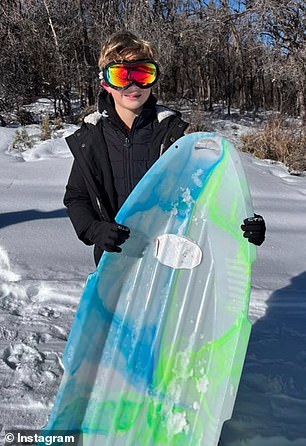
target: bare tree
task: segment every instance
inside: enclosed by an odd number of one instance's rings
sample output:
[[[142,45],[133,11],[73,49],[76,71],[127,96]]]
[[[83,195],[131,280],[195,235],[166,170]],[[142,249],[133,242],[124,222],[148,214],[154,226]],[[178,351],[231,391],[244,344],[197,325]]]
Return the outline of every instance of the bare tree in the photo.
[[[38,95],[46,94],[53,100],[55,112],[68,117],[72,112],[72,95],[77,94],[83,106],[94,104],[99,87],[97,63],[101,42],[112,33],[119,30],[127,29],[155,43],[159,51],[162,71],[162,80],[157,87],[158,95],[164,100],[189,100],[212,111],[214,103],[226,104],[228,114],[234,106],[241,110],[275,107],[282,113],[299,113],[306,120],[306,80],[305,5],[302,0],[242,0],[234,2],[227,0],[151,0],[2,0],[0,7],[0,37],[4,43],[0,48],[0,101],[3,107],[11,107]]]

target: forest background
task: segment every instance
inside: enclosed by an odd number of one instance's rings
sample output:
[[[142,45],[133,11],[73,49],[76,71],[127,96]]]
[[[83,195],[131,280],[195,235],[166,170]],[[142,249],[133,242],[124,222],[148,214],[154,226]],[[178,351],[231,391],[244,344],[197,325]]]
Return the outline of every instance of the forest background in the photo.
[[[306,143],[305,130],[300,128],[306,121],[306,3],[302,0],[223,0],[219,1],[183,0],[2,0],[0,7],[0,37],[2,44],[0,48],[0,118],[4,125],[7,112],[15,109],[20,124],[31,124],[33,117],[23,107],[40,97],[48,97],[53,105],[54,115],[66,122],[77,122],[81,110],[94,104],[99,90],[98,69],[98,57],[101,44],[109,35],[119,30],[127,29],[154,43],[160,53],[159,61],[162,71],[162,78],[156,88],[160,102],[190,105],[192,110],[193,130],[204,130],[200,111],[213,112],[217,108],[229,116],[234,110],[240,114],[272,111],[277,113],[278,121],[267,130],[281,154],[271,153],[271,141],[248,140],[249,150],[257,155],[279,160],[294,166],[297,158],[300,171],[306,170],[305,147]],[[283,117],[299,117],[299,129],[292,130],[292,121],[286,125]],[[299,155],[292,160],[292,151],[297,151]],[[74,107],[76,101],[80,107]]]
[[[1,54],[0,78],[1,109],[20,105],[36,96],[50,95],[59,114],[69,116],[72,110],[71,100],[76,93],[80,97],[83,106],[94,104],[99,85],[97,60],[101,44],[111,33],[123,29],[127,29],[155,43],[159,51],[163,75],[158,87],[158,94],[162,100],[184,99],[201,104],[212,110],[214,104],[222,101],[226,104],[228,113],[233,105],[242,111],[263,108],[275,109],[281,112],[306,117],[306,5],[304,1],[273,0],[237,1],[152,0],[2,0],[0,8],[0,24]]]

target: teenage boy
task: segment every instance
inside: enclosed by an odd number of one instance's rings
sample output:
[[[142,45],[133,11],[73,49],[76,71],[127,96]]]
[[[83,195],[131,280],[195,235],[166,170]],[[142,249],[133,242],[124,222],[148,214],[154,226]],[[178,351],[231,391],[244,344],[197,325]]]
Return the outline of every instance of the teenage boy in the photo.
[[[99,60],[100,74],[102,90],[98,98],[98,110],[85,118],[81,128],[66,140],[72,152],[74,159],[64,198],[64,204],[68,209],[68,213],[79,239],[88,245],[94,245],[94,258],[97,265],[104,250],[111,252],[121,252],[120,246],[128,239],[130,231],[127,227],[116,223],[115,217],[119,209],[139,181],[153,164],[174,141],[183,136],[188,124],[182,120],[179,112],[157,105],[157,101],[152,92],[153,85],[157,82],[159,75],[156,50],[150,43],[128,32],[120,32],[111,36],[102,47]],[[265,235],[265,224],[263,218],[256,215],[244,221],[241,227],[250,242],[259,245],[263,242]]]

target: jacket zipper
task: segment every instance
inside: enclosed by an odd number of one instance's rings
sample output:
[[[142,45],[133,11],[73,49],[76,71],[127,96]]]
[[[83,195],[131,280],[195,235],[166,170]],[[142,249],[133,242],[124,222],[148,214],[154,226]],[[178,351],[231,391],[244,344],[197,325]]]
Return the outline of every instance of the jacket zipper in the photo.
[[[126,169],[127,187],[127,192],[130,193],[132,186],[132,171],[131,173],[132,167],[132,145],[130,137],[126,137],[125,139],[124,148],[126,153],[127,159]]]
[[[133,186],[132,183],[133,163],[132,165],[133,152],[132,148],[133,144],[133,138],[135,131],[136,125],[139,117],[137,116],[134,120],[133,124],[132,125],[130,133],[125,139],[124,147],[127,152],[127,188],[128,196],[131,192]]]

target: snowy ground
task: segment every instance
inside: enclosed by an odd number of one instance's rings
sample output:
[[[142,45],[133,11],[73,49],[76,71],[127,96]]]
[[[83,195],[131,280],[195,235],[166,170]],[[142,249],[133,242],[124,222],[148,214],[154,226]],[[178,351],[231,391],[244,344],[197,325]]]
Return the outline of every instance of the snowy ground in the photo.
[[[62,355],[70,328],[86,277],[94,268],[91,250],[78,241],[63,208],[62,199],[72,160],[63,139],[50,140],[39,144],[29,151],[15,156],[7,150],[14,137],[15,128],[0,128],[0,188],[1,192],[0,221],[0,431],[12,428],[39,428],[46,422],[62,373]],[[305,215],[306,207],[306,177],[290,176],[284,166],[257,160],[245,154],[241,155],[249,179],[256,212],[265,216],[268,229],[266,242],[258,251],[258,258],[254,271],[250,315],[254,325],[241,383],[232,420],[223,428],[222,446],[306,446],[306,266],[304,253],[306,244]],[[215,124],[222,132],[236,140],[247,127],[220,121]],[[75,129],[71,126],[63,131],[63,137]],[[38,127],[31,126],[28,133],[37,133]]]

